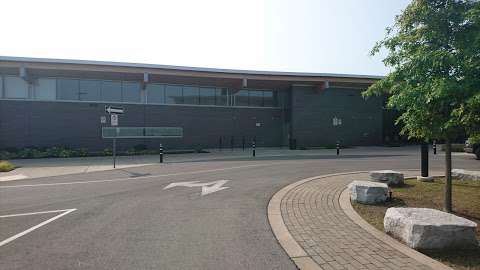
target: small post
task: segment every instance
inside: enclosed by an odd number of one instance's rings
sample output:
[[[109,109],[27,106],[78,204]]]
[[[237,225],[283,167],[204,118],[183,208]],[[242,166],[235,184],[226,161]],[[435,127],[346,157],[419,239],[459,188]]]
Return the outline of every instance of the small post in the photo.
[[[245,151],[245,136],[242,136],[242,150]]]
[[[433,143],[433,154],[436,155],[437,153],[437,149],[436,140],[434,140]]]
[[[222,136],[220,136],[219,139],[219,151],[222,151]]]
[[[255,138],[252,142],[252,156],[255,157],[256,155],[256,143]]]
[[[163,163],[163,157],[164,153],[163,146],[164,145],[160,144],[159,149],[159,162],[162,163]]]
[[[428,148],[429,148],[428,144],[424,142],[424,143],[421,144],[421,176],[424,177],[428,177],[429,175],[429,167]]]
[[[230,145],[231,143],[231,151],[235,150],[234,149],[234,136],[231,136]]]
[[[336,147],[336,155],[338,156],[340,153],[340,144],[337,140]]]
[[[113,159],[113,168],[116,168],[116,138],[113,138],[113,145],[112,149]]]

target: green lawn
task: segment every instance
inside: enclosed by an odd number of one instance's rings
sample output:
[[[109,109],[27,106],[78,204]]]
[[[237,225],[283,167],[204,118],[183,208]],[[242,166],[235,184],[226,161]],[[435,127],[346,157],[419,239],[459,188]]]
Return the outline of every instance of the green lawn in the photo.
[[[380,205],[371,205],[353,204],[354,209],[368,222],[379,230],[383,231],[383,218],[388,207],[419,207],[432,208],[442,210],[443,206],[443,199],[444,179],[435,179],[435,182],[429,183],[420,182],[415,179],[406,180],[405,186],[392,188],[393,194],[393,201]],[[453,202],[454,214],[468,219],[480,224],[480,185],[480,181],[459,181],[453,180]],[[480,270],[480,246],[476,249],[472,250],[452,250],[440,252],[434,251],[421,251],[427,255],[441,261],[446,264],[456,269],[467,270]],[[480,225],[477,227],[477,239],[480,239]]]

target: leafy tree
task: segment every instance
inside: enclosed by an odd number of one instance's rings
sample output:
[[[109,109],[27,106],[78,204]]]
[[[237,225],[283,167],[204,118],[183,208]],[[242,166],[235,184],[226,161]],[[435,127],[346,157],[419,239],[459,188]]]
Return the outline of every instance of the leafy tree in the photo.
[[[387,29],[386,37],[375,45],[371,53],[373,56],[385,48],[388,54],[383,61],[385,65],[391,68],[391,72],[383,79],[375,83],[364,92],[364,96],[383,95],[388,96],[387,107],[398,110],[401,114],[396,122],[403,124],[402,133],[414,138],[430,141],[436,139],[444,140],[446,145],[446,169],[445,202],[444,209],[448,212],[452,212],[451,167],[451,142],[461,131],[480,135],[480,0],[413,0],[400,15],[396,16],[394,26]]]

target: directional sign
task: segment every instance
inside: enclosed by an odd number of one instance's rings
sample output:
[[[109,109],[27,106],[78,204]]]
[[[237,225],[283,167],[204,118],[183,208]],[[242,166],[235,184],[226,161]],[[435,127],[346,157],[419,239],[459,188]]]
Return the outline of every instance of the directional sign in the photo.
[[[179,127],[102,127],[102,138],[183,138],[183,128]]]
[[[105,111],[110,114],[123,114],[124,112],[124,108],[120,107],[110,106],[105,106]]]
[[[199,181],[183,182],[177,182],[171,183],[165,187],[164,186],[164,190],[169,189],[175,187],[202,187],[201,194],[201,196],[207,195],[212,193],[226,189],[230,188],[228,187],[224,187],[222,186],[230,180],[219,180],[217,181],[210,182],[204,183],[199,183]]]

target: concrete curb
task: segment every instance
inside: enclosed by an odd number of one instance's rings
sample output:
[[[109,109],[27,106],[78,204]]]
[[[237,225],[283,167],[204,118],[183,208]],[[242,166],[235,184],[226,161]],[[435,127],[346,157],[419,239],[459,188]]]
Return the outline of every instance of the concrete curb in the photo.
[[[275,237],[287,254],[300,270],[320,270],[322,269],[295,240],[288,230],[283,220],[281,212],[281,201],[289,191],[301,185],[314,180],[338,176],[365,173],[370,171],[356,171],[350,172],[322,175],[303,179],[284,187],[279,191],[273,195],[269,202],[267,209],[269,222]],[[446,270],[453,270],[453,269],[429,257],[406,246],[384,233],[379,231],[360,217],[353,208],[350,202],[350,198],[346,188],[340,195],[339,201],[340,206],[347,216],[355,223],[372,235],[400,252],[433,269]],[[418,171],[410,169],[405,171]]]
[[[340,206],[347,216],[355,223],[372,235],[383,242],[391,246],[391,247],[421,263],[430,267],[433,269],[444,270],[453,270],[453,268],[447,266],[415,250],[410,248],[397,240],[391,237],[385,233],[380,231],[371,225],[362,218],[353,208],[351,204],[350,197],[348,193],[348,189],[346,187],[341,194],[339,200]],[[405,179],[415,179],[414,177]],[[443,177],[441,176],[431,176],[434,177]]]
[[[358,171],[356,172],[338,173],[312,177],[301,180],[286,186],[276,193],[273,196],[270,200],[267,209],[269,222],[273,232],[278,241],[287,254],[297,266],[300,270],[313,270],[322,269],[307,253],[295,240],[288,230],[283,220],[281,213],[281,202],[283,198],[288,192],[296,187],[313,180],[337,176],[361,173],[365,173],[369,171]]]

